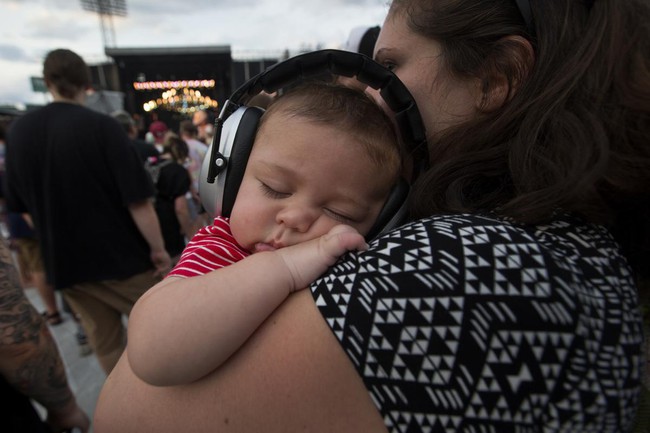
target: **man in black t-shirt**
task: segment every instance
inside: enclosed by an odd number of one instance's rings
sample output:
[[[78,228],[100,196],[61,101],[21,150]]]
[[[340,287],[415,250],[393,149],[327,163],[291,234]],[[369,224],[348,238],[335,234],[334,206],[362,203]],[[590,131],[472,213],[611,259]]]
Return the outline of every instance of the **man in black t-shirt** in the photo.
[[[109,373],[123,351],[125,338],[122,315],[128,314],[138,297],[158,281],[170,268],[170,258],[165,249],[157,216],[150,200],[153,189],[142,164],[126,133],[114,119],[83,106],[85,91],[89,86],[88,67],[80,56],[69,50],[60,49],[49,52],[44,63],[44,78],[54,102],[16,119],[8,133],[6,163],[7,206],[10,211],[31,214],[40,244],[48,282],[61,292],[70,305],[80,316],[90,342],[104,370]]]

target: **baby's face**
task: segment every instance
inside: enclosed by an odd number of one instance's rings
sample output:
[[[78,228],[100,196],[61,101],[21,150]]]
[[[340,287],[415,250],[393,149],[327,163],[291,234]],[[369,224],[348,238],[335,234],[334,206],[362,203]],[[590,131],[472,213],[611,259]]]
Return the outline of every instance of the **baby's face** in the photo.
[[[317,124],[298,117],[290,117],[279,111],[265,122],[258,134],[231,215],[231,226],[234,237],[241,246],[253,252],[277,249],[313,239],[326,233],[335,225],[346,224],[355,228],[364,235],[370,230],[389,193],[392,183],[384,174],[384,170],[369,159],[363,148],[352,135],[336,127]]]

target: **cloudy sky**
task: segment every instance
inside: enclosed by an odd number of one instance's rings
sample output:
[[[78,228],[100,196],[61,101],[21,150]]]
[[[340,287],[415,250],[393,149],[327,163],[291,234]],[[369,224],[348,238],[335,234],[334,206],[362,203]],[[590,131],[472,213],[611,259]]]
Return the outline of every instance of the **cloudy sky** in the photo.
[[[112,18],[115,46],[119,48],[146,47],[231,45],[234,57],[266,50],[279,51],[286,49],[292,51],[307,47],[337,48],[346,41],[351,29],[355,27],[381,24],[388,8],[388,0],[126,0],[127,16]],[[69,48],[81,55],[90,64],[105,60],[103,35],[99,15],[83,10],[81,0],[0,0],[0,104],[39,103],[46,101],[44,94],[32,92],[30,76],[42,76],[42,60],[48,51],[55,48]],[[109,20],[104,21],[110,30]]]

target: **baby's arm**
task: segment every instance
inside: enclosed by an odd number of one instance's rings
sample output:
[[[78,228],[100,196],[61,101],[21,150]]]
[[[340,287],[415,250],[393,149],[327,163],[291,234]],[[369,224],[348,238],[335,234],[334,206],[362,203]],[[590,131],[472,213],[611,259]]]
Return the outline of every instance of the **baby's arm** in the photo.
[[[218,367],[238,349],[264,320],[277,308],[291,292],[305,288],[347,251],[367,248],[363,237],[350,226],[337,226],[327,234],[311,241],[274,251],[254,254],[234,264],[198,277],[188,278],[169,277],[149,290],[135,305],[129,319],[128,336],[129,361],[134,372],[142,379],[151,384],[161,386],[189,383],[206,375]]]

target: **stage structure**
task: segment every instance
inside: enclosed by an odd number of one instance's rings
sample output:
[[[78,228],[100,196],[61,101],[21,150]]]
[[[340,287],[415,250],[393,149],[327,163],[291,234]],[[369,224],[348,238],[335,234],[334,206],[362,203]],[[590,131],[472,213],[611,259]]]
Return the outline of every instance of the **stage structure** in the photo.
[[[180,120],[191,117],[195,111],[205,109],[215,113],[231,92],[231,79],[232,61],[230,45],[217,46],[170,47],[158,48],[105,48],[105,54],[113,59],[119,77],[120,89],[125,95],[124,105],[127,111],[141,115],[148,120],[155,119],[163,120],[170,126],[176,125]]]

